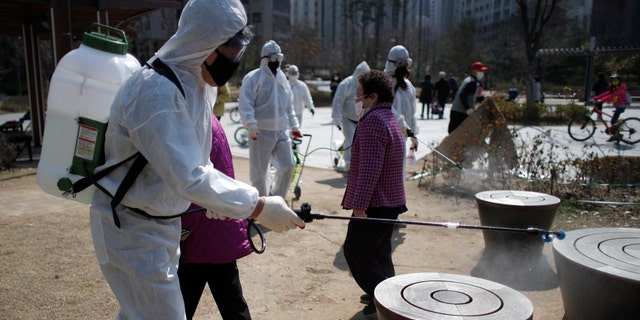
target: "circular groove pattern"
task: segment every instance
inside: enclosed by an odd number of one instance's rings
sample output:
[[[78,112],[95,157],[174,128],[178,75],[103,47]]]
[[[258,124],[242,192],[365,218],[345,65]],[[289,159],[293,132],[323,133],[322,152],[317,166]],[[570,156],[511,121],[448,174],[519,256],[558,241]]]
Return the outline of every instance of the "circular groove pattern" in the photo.
[[[392,277],[379,284],[375,291],[376,304],[379,310],[383,309],[382,313],[390,313],[401,316],[398,319],[428,319],[435,318],[439,319],[469,317],[476,319],[529,319],[533,313],[533,308],[528,299],[515,290],[488,280],[460,275],[433,273],[415,273]]]

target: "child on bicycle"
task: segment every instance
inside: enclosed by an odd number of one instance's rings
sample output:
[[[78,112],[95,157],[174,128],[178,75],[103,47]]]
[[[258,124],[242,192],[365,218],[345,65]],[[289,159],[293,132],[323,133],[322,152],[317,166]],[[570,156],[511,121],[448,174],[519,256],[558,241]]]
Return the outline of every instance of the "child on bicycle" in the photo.
[[[608,141],[612,141],[617,139],[617,130],[616,124],[621,113],[623,113],[629,103],[626,97],[627,89],[626,84],[623,83],[620,75],[616,73],[610,77],[610,82],[608,90],[601,94],[594,97],[594,101],[597,103],[611,102],[616,109],[611,119],[611,124],[614,128],[613,135]]]

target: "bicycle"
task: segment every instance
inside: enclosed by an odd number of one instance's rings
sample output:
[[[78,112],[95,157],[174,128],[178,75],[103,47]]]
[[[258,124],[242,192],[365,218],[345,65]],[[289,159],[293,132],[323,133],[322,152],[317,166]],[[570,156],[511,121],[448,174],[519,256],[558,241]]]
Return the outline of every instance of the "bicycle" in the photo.
[[[577,141],[584,141],[590,138],[594,135],[596,129],[596,120],[600,121],[605,127],[604,133],[613,137],[609,141],[616,141],[616,143],[624,142],[628,144],[634,144],[640,142],[640,133],[637,132],[640,130],[640,118],[632,117],[624,119],[620,118],[614,125],[610,125],[603,119],[603,115],[612,118],[610,114],[603,112],[596,107],[594,107],[589,115],[586,115],[572,119],[568,126],[568,132],[571,138]],[[594,112],[598,117],[595,121],[591,116]]]
[[[235,108],[229,109],[229,117],[232,122],[236,124],[240,123],[241,121],[241,117],[239,111],[238,106],[233,107]]]
[[[247,128],[243,126],[240,126],[235,130],[234,135],[234,139],[241,147],[245,147],[248,145],[249,139],[249,133]]]

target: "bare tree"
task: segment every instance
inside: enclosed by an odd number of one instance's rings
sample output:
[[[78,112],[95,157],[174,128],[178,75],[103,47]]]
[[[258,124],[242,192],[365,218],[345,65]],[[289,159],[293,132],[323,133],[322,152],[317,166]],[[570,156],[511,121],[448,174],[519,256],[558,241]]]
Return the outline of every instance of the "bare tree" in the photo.
[[[561,0],[515,0],[520,9],[520,18],[522,23],[524,35],[525,52],[527,61],[526,75],[525,80],[527,101],[525,110],[526,116],[532,119],[537,119],[539,115],[534,101],[533,88],[534,78],[540,71],[537,62],[536,56],[541,44],[550,19],[551,19],[556,8]]]

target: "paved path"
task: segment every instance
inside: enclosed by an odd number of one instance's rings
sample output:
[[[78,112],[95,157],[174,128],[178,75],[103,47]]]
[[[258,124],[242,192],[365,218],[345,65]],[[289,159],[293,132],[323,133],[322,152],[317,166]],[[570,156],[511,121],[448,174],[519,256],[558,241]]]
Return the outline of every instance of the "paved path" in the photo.
[[[605,129],[600,126],[593,138],[583,142],[578,142],[571,139],[567,132],[567,125],[555,126],[528,126],[516,125],[516,130],[521,143],[529,143],[534,137],[549,131],[549,135],[544,139],[549,143],[553,143],[568,148],[571,154],[578,156],[583,155],[583,148],[587,145],[596,145],[598,152],[603,155],[611,155],[640,156],[640,143],[636,145],[615,144],[606,140],[610,137],[601,131]],[[312,134],[309,154],[304,165],[319,168],[332,168],[332,155],[329,149],[333,140],[343,139],[342,133],[331,125],[331,108],[327,107],[316,108],[316,113],[314,117],[306,110],[303,115],[302,133]],[[441,120],[435,119],[417,121],[420,127],[418,139],[431,146],[437,146],[447,135],[449,104],[445,111],[445,119]],[[248,148],[239,146],[235,141],[233,137],[234,132],[240,125],[231,122],[227,112],[221,120],[231,146],[232,152],[235,156],[248,157]],[[635,116],[640,118],[640,106],[631,106],[622,116],[623,118]],[[426,145],[420,144],[417,156],[418,159],[432,152]],[[298,150],[305,151],[307,144],[306,139]],[[551,101],[553,103],[567,103],[563,100]],[[605,108],[605,112],[610,113],[614,110]]]
[[[571,139],[568,134],[566,125],[556,126],[528,126],[516,125],[516,129],[518,134],[517,143],[529,143],[532,138],[548,131],[549,135],[545,139],[546,143],[550,143],[569,148],[567,154],[578,156],[582,155],[584,146],[595,144],[597,152],[602,155],[640,156],[640,143],[636,145],[616,144],[605,141],[610,137],[603,133],[601,125],[592,139],[582,142],[578,142]],[[310,141],[308,156],[305,162],[305,166],[332,169],[334,153],[329,150],[332,146],[332,141],[343,139],[342,133],[335,127],[331,125],[331,107],[318,107],[314,117],[308,111],[304,111],[302,132],[313,136],[305,139],[299,148],[304,153]],[[447,135],[448,115],[451,105],[447,105],[445,112],[445,119],[441,120],[434,119],[417,121],[420,127],[418,139],[431,146],[437,146]],[[230,143],[233,155],[248,158],[249,151],[247,147],[242,147],[235,142],[233,135],[240,124],[234,124],[230,120],[227,112],[222,119],[222,123]],[[636,102],[622,115],[623,118],[634,117],[640,117],[640,104]],[[9,120],[17,120],[23,113],[8,113],[0,115],[0,123]],[[432,152],[426,145],[420,144],[417,155],[419,159]],[[567,100],[555,99],[547,99],[547,104],[566,104]],[[611,113],[614,109],[605,107],[605,112]],[[232,108],[235,103],[227,103],[227,109]]]

